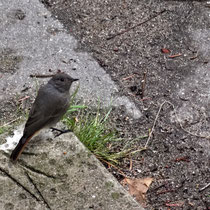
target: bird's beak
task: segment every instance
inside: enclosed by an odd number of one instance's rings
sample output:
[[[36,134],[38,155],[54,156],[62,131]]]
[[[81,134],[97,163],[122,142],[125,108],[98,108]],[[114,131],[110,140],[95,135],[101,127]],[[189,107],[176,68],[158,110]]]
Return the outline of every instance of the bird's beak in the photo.
[[[80,80],[78,79],[73,79],[73,82],[76,81]]]

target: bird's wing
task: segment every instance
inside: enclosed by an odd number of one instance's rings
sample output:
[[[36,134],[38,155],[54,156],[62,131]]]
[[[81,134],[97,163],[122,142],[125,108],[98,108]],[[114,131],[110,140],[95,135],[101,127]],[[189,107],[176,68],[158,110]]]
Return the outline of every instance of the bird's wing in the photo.
[[[58,119],[62,117],[68,107],[68,101],[56,94],[56,92],[50,91],[50,89],[45,86],[39,90],[38,94],[33,105],[29,114],[29,117],[26,123],[24,133],[28,136],[32,135],[39,130],[48,125],[51,121],[55,121],[55,119]]]

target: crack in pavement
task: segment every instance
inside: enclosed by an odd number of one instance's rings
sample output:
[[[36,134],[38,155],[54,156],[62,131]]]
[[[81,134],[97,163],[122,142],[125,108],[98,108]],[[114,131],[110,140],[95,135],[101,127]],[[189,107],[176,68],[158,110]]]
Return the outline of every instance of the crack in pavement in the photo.
[[[16,184],[19,186],[28,193],[37,201],[41,201],[39,198],[26,187],[22,184],[15,178],[4,169],[1,167],[0,166],[0,171],[4,174]]]
[[[36,184],[35,183],[35,182],[29,174],[29,172],[28,174],[25,170],[25,173],[29,181],[34,187],[35,188],[42,199],[44,203],[45,203],[49,210],[50,209],[51,210],[51,208],[47,201],[41,192],[38,188]]]

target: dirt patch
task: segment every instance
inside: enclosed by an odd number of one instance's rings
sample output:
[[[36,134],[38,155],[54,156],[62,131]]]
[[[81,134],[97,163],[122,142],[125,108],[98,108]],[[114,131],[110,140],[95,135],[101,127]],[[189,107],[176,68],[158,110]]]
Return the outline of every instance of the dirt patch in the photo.
[[[22,60],[23,58],[20,56],[16,55],[15,51],[9,48],[5,48],[5,49],[0,50],[0,73],[10,73],[12,74],[17,71],[18,67],[18,65]]]
[[[209,167],[208,163],[209,155],[208,149],[209,139],[198,136],[209,136],[209,74],[207,70],[209,66],[208,53],[204,52],[206,48],[201,44],[202,40],[197,37],[206,32],[209,36],[209,31],[202,31],[209,25],[208,8],[204,2],[186,1],[117,1],[68,1],[42,0],[46,7],[52,12],[53,16],[61,21],[69,32],[80,40],[80,49],[91,52],[100,65],[107,71],[118,85],[122,94],[129,96],[142,111],[143,115],[139,120],[134,120],[126,116],[124,107],[115,111],[112,116],[113,122],[120,134],[127,139],[120,147],[126,144],[138,149],[145,145],[147,138],[132,140],[149,133],[157,116],[155,129],[149,143],[149,149],[122,161],[121,168],[125,174],[132,177],[140,177],[151,176],[155,178],[147,195],[148,203],[148,208],[155,209],[180,208],[185,209],[208,209],[208,189],[200,191],[198,190],[209,183]],[[158,110],[165,99],[172,104],[165,103],[157,117]],[[119,180],[122,178],[115,169],[110,169]],[[164,49],[169,49],[171,53],[164,53]],[[131,158],[133,167],[130,169]],[[146,82],[142,83],[143,78]]]

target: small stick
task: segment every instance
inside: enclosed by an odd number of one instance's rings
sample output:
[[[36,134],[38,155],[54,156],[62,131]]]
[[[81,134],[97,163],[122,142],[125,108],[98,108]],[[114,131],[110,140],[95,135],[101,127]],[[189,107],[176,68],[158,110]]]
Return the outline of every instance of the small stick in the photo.
[[[133,167],[132,157],[131,159],[130,157],[130,165],[129,170],[131,171]]]
[[[117,36],[121,35],[134,29],[137,27],[138,27],[148,22],[162,14],[166,12],[168,10],[163,9],[165,10],[163,10],[159,12],[155,15],[142,22],[135,25],[127,29],[123,30],[120,32],[115,34],[108,37],[107,36],[107,40],[110,40],[116,37]]]
[[[119,174],[123,176],[124,178],[128,178],[119,168],[112,164],[107,161],[104,160],[98,157],[100,160],[111,166],[117,170]]]
[[[22,117],[19,117],[9,122],[4,124],[1,126],[0,127],[1,128],[11,124],[12,123],[20,119]]]
[[[142,91],[141,98],[142,100],[144,98],[144,94],[146,82],[147,71],[143,73],[144,75],[143,76],[143,80],[141,82]]]
[[[170,58],[174,58],[179,57],[183,54],[177,54],[169,56],[168,57]]]
[[[134,151],[130,153],[131,155],[136,153],[139,152],[146,150],[145,146],[144,148],[139,149]]]
[[[26,96],[18,100],[18,102],[21,102],[29,98],[30,98],[30,96]]]
[[[123,80],[127,80],[132,78],[136,75],[133,74],[129,76],[122,79]]]
[[[173,207],[179,207],[183,206],[184,203],[180,202],[181,203],[165,203],[166,206]]]
[[[134,97],[135,97],[137,96],[131,93],[127,93],[130,95]]]
[[[197,55],[189,58],[191,59],[189,60],[193,60],[197,58],[199,56]]]
[[[164,190],[156,193],[157,195],[169,193],[167,192],[174,192],[176,190],[172,189],[168,189],[170,190]]]
[[[179,119],[176,112],[174,105],[170,102],[168,101],[164,101],[161,105],[157,114],[152,128],[150,134],[149,132],[149,136],[145,145],[145,150],[148,145],[149,141],[151,138],[152,133],[154,132],[154,128],[156,124],[158,118],[161,110],[164,104],[167,103],[172,106],[173,109],[175,114],[176,119],[178,123],[182,130],[191,135],[194,136],[201,138],[203,138],[210,139],[210,136],[204,136],[192,133],[192,132],[186,130],[183,126],[179,120]]]
[[[190,156],[183,156],[185,157],[180,157],[175,159],[174,161],[177,162],[183,161],[188,162],[190,162],[189,157]]]
[[[43,75],[39,74],[30,74],[31,79],[32,78],[36,77],[34,78],[45,78],[52,77],[56,74]]]
[[[204,188],[199,189],[199,192],[201,192],[210,186],[210,183],[208,183],[208,184],[203,187]]]
[[[147,97],[140,99],[140,101],[150,100],[152,98],[148,97]]]
[[[149,132],[149,136],[145,145],[144,148],[147,148],[149,142],[154,131],[155,126],[159,116],[161,110],[164,104],[168,102],[166,101],[164,101],[160,106],[160,107],[158,111],[155,119],[150,133]]]

